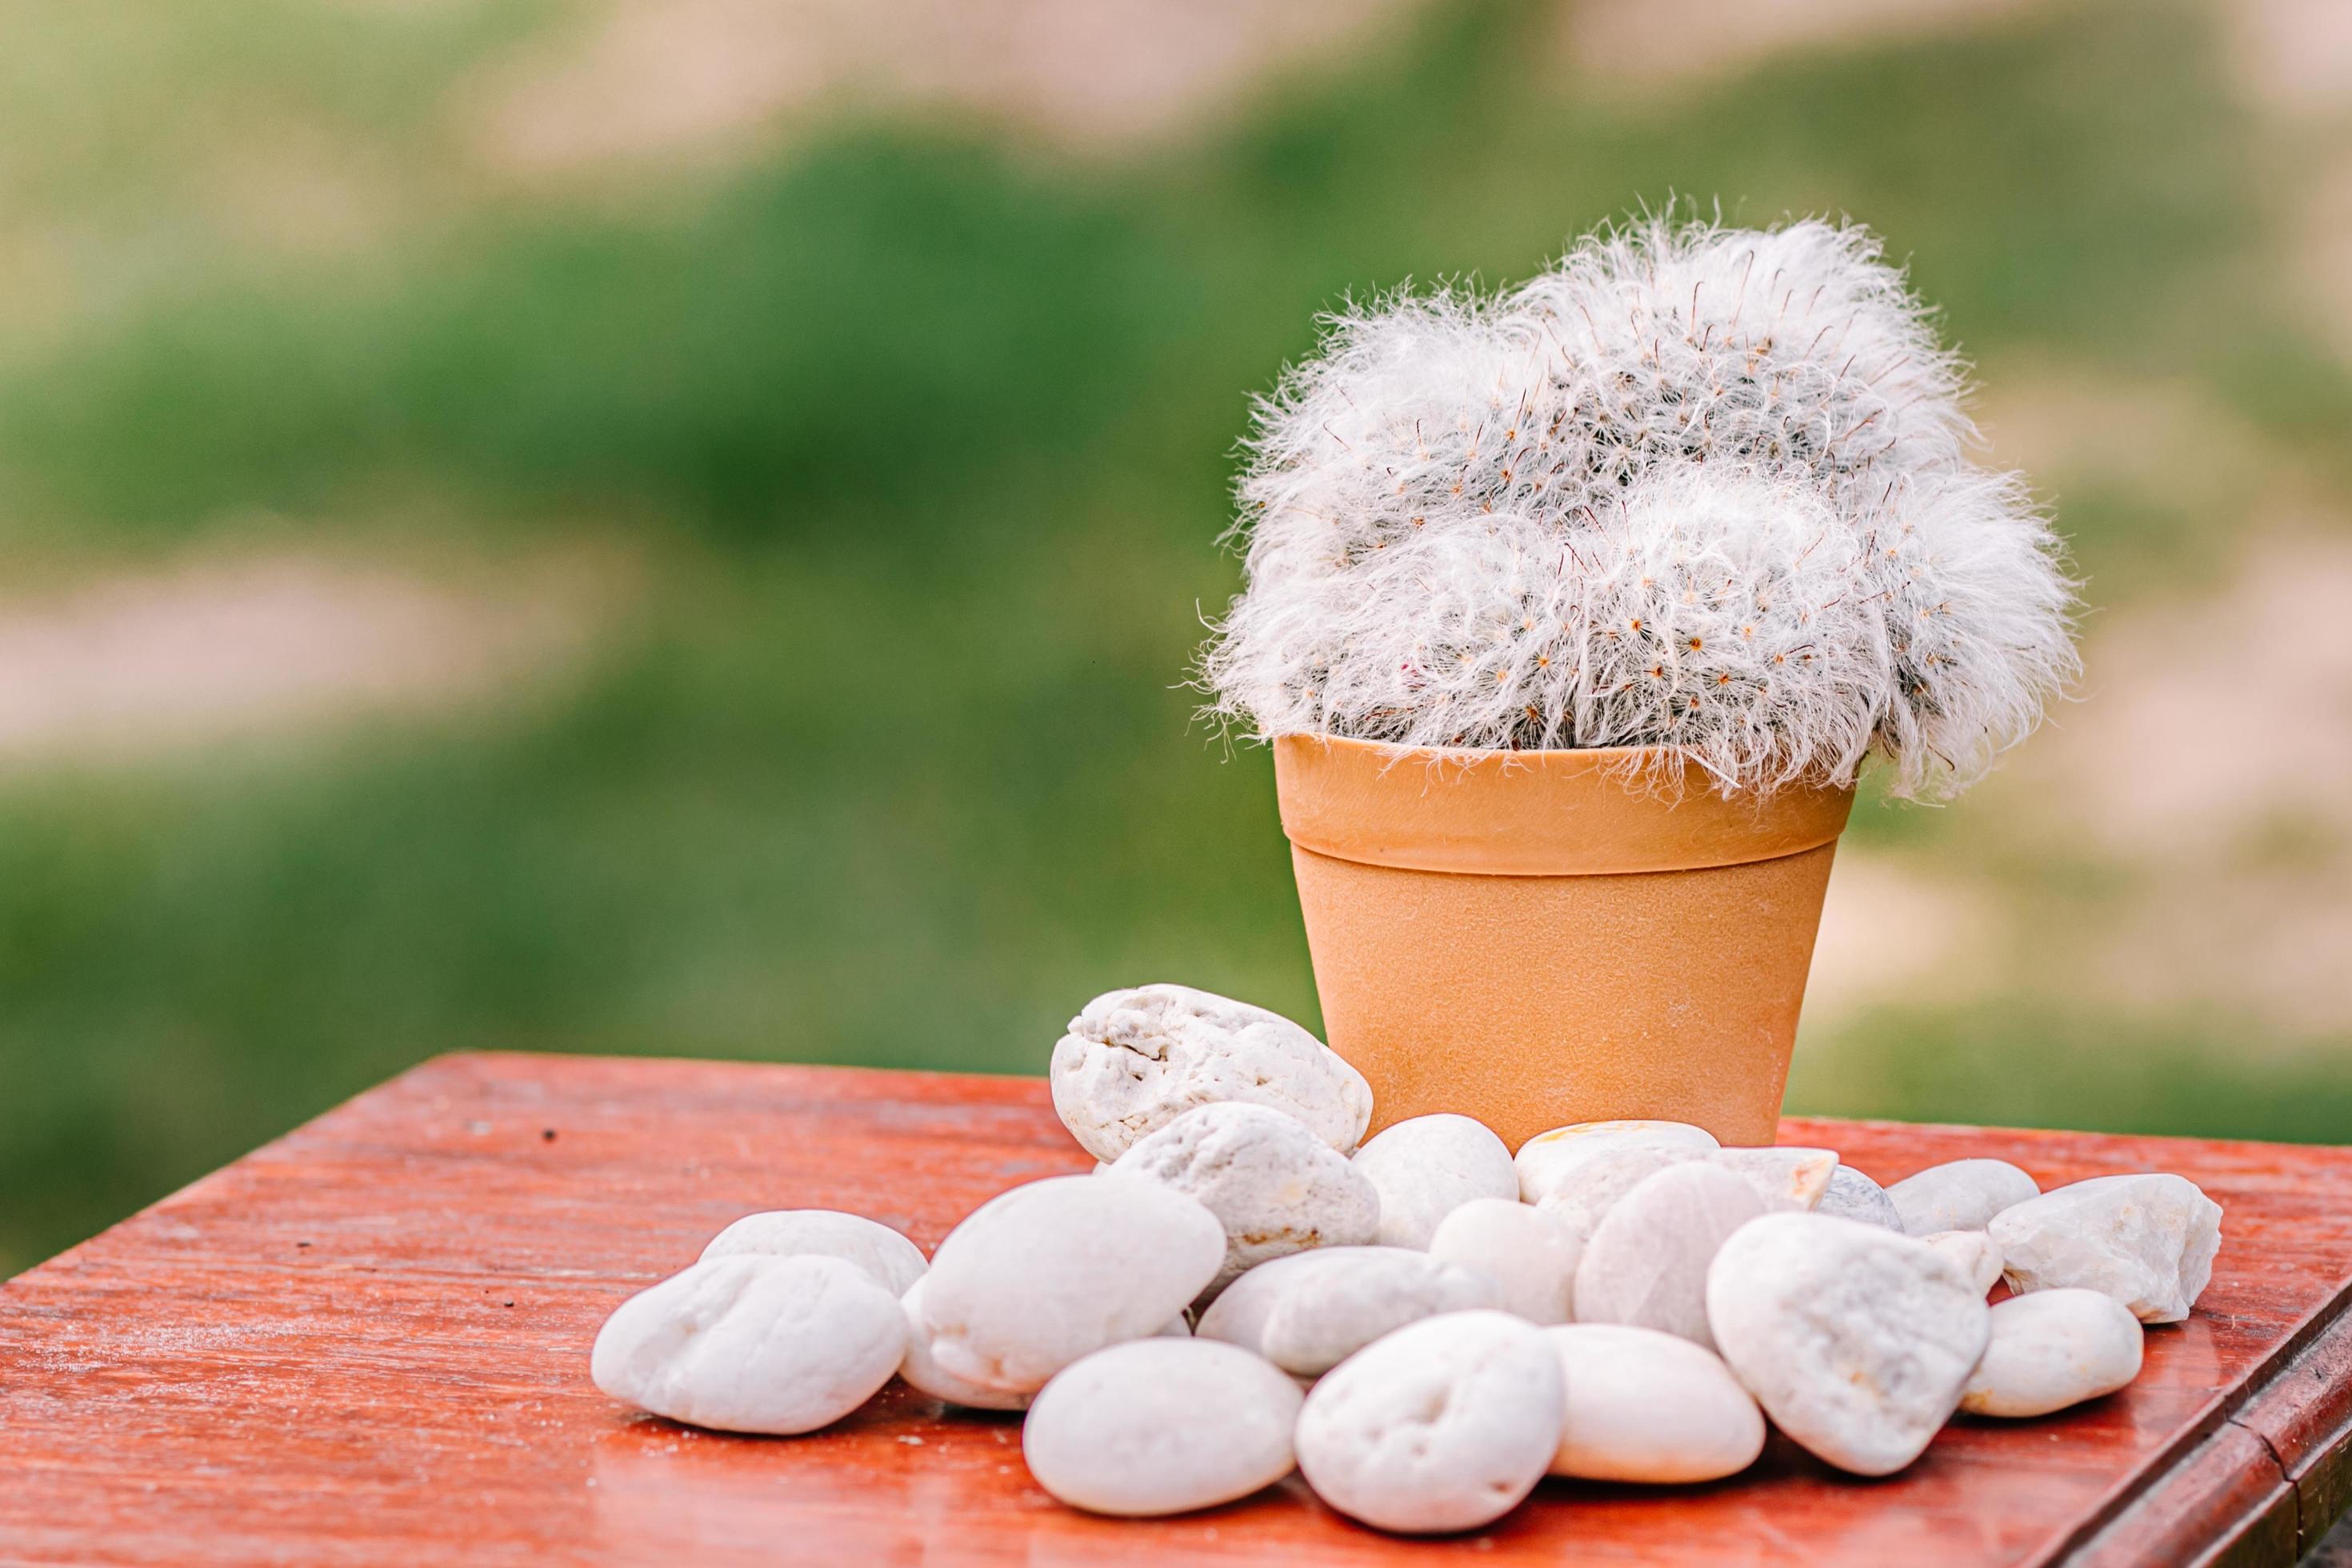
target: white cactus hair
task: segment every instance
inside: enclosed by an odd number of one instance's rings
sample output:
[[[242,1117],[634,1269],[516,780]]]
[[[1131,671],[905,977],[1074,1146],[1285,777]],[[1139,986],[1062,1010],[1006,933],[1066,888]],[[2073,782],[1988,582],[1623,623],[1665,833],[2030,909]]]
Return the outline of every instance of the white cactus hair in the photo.
[[[1874,752],[1886,762],[1895,795],[1952,794],[2029,731],[2073,673],[2072,592],[2056,540],[2019,478],[1973,465],[1964,372],[1867,229],[1809,219],[1761,233],[1665,214],[1589,237],[1543,276],[1492,300],[1451,289],[1395,295],[1329,318],[1324,348],[1261,403],[1239,492],[1247,582],[1202,660],[1213,715],[1262,735],[1324,733],[1419,746],[1482,748],[1647,747],[1702,768],[1721,791],[1765,794],[1797,780],[1847,784]]]

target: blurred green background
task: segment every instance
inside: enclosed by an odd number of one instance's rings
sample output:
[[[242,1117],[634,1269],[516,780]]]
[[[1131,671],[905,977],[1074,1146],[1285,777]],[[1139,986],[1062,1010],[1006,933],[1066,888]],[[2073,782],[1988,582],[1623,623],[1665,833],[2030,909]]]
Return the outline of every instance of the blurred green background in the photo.
[[[1189,658],[1239,574],[1215,544],[1247,398],[1312,342],[1315,311],[1411,277],[1522,278],[1592,222],[1681,196],[1742,221],[1843,212],[1876,226],[1980,369],[1992,454],[2032,469],[2088,579],[2083,698],[1956,806],[1863,809],[1840,859],[1790,1097],[1794,1110],[2315,1140],[2352,1140],[2352,64],[2341,11],[2322,0],[2169,3],[1312,0],[1298,6],[587,0],[92,0],[0,11],[0,1273],[14,1271],[428,1054],[488,1047],[1038,1070],[1061,1023],[1097,991],[1165,977],[1316,1016],[1265,758],[1192,723]]]

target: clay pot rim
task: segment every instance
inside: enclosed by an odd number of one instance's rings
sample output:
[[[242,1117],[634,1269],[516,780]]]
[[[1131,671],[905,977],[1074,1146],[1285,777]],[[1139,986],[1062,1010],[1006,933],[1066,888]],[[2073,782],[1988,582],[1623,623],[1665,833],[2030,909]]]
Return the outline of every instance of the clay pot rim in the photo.
[[[1743,864],[1805,852],[1833,841],[1846,826],[1853,788],[1793,784],[1763,797],[1687,787],[1673,795],[1629,785],[1628,773],[1680,763],[1670,748],[1604,748],[1516,751],[1406,746],[1340,737],[1287,733],[1273,739],[1282,827],[1297,848],[1335,858],[1402,869],[1494,876],[1570,876],[1635,874]]]

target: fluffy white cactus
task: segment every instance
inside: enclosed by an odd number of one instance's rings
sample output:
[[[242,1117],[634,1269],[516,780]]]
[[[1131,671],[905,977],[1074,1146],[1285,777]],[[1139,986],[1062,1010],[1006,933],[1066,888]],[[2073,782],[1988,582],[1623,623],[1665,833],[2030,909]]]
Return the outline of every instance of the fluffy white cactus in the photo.
[[[1962,370],[1866,230],[1806,220],[1769,233],[1654,219],[1587,239],[1549,273],[1491,301],[1444,289],[1333,317],[1324,350],[1259,405],[1252,461],[1239,486],[1248,583],[1203,658],[1215,714],[1264,734],[1321,733],[1423,745],[1485,748],[1656,746],[1700,766],[1722,790],[1764,793],[1798,778],[1848,783],[1874,750],[1892,763],[1895,793],[1949,793],[2031,729],[2074,667],[2059,547],[2018,477],[1971,464]]]

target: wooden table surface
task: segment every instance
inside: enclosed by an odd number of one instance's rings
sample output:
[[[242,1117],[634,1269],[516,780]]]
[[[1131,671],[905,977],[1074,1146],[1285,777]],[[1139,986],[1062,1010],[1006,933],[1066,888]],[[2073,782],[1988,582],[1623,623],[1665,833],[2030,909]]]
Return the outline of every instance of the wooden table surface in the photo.
[[[898,1384],[835,1429],[793,1440],[717,1436],[635,1415],[589,1384],[586,1353],[597,1324],[625,1295],[685,1265],[725,1222],[757,1209],[825,1205],[876,1216],[929,1246],[976,1204],[1014,1182],[1088,1168],[1034,1080],[674,1061],[470,1055],[431,1061],[0,1288],[0,1562],[395,1563],[835,1562],[866,1563],[1922,1563],[2293,1562],[2352,1496],[2347,1435],[2352,1413],[2352,1150],[1791,1119],[1783,1141],[1832,1146],[1883,1182],[1962,1154],[2013,1159],[2046,1186],[2112,1171],[2179,1170],[2226,1206],[2213,1284],[2189,1322],[2150,1331],[2144,1375],[2125,1394],[2039,1422],[1957,1421],[1904,1476],[1873,1483],[1837,1476],[1776,1437],[1758,1468],[1735,1483],[1649,1490],[1553,1481],[1492,1531],[1441,1544],[1388,1540],[1324,1510],[1296,1479],[1242,1504],[1168,1521],[1116,1523],[1063,1510],[1028,1481],[1015,1417],[952,1414]]]

